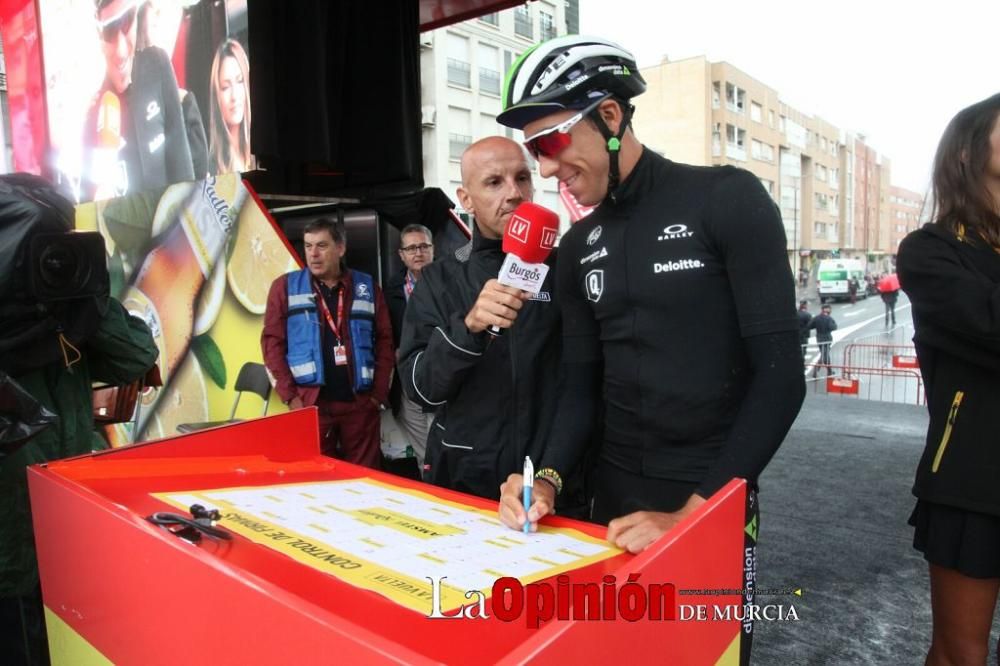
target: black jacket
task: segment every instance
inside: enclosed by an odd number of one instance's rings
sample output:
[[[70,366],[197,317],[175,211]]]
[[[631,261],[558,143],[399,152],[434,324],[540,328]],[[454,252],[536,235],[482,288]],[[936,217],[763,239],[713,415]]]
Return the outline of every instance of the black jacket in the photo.
[[[393,341],[394,349],[398,350],[400,346],[402,333],[402,324],[407,305],[407,301],[404,290],[406,269],[391,276],[384,286],[383,292],[390,316],[393,334]],[[402,393],[400,374],[398,370],[394,374],[389,393],[389,403],[394,415],[398,415]]]
[[[431,467],[426,479],[438,485],[497,500],[500,485],[510,473],[521,471],[525,454],[537,464],[549,436],[560,387],[560,318],[551,285],[555,270],[550,271],[537,298],[526,302],[512,327],[495,339],[487,333],[471,334],[463,322],[487,280],[497,277],[503,258],[499,242],[482,238],[477,231],[468,261],[448,258],[425,267],[406,308],[398,366],[406,394],[414,401],[437,410],[429,436],[426,461]]]
[[[903,288],[912,303],[916,350],[926,390],[930,420],[924,452],[918,467],[913,491],[916,496],[928,501],[1000,516],[1000,446],[996,445],[1000,426],[1000,306],[1000,254],[976,236],[960,237],[936,225],[928,224],[904,238],[898,253],[897,270]]]
[[[810,336],[810,326],[813,316],[806,310],[798,310],[797,314],[799,329],[799,336],[800,344],[803,345],[807,344]]]
[[[817,342],[832,342],[832,332],[837,329],[837,323],[831,316],[822,313],[814,317],[809,324],[809,329],[815,329],[817,332]]]

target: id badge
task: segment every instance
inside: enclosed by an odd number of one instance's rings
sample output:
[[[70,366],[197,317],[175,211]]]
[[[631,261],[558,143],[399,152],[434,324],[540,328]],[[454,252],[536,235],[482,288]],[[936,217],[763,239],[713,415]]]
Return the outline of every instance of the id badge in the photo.
[[[347,365],[347,358],[346,347],[343,345],[337,345],[334,347],[335,361],[336,365],[338,366]]]

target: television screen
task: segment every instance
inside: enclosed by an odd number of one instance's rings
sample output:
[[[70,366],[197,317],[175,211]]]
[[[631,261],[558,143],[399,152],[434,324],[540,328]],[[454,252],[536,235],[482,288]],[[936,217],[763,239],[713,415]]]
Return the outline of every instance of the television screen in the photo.
[[[50,141],[49,165],[64,190],[79,202],[162,188],[175,182],[201,180],[207,176],[253,169],[254,159],[250,146],[250,91],[246,0],[43,0],[39,1]]]

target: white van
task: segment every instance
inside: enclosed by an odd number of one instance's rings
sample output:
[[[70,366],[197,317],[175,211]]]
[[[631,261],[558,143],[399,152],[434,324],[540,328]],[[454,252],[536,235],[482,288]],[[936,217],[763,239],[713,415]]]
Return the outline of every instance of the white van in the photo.
[[[852,278],[858,282],[857,298],[866,298],[865,266],[863,261],[855,259],[828,259],[820,261],[817,275],[818,295],[821,303],[839,299],[849,299],[848,281]]]

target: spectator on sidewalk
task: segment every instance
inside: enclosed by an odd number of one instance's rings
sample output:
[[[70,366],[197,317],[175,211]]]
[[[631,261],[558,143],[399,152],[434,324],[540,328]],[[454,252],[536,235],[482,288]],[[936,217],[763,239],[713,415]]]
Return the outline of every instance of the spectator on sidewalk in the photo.
[[[799,327],[799,339],[802,350],[802,355],[804,359],[810,335],[810,324],[813,318],[812,314],[808,310],[808,300],[800,300],[799,307],[797,314]]]
[[[848,281],[848,290],[850,301],[852,305],[856,304],[857,296],[859,288],[859,284],[856,278],[851,277]]]
[[[828,375],[835,374],[831,366],[831,358],[832,332],[837,329],[837,324],[834,318],[831,316],[832,308],[828,303],[821,306],[821,313],[813,318],[809,324],[809,329],[815,329],[820,352],[820,359],[814,368],[812,374],[813,378],[817,376],[820,366],[826,366]]]
[[[891,318],[891,324],[895,327],[896,321],[895,308],[898,300],[899,288],[893,290],[883,291],[881,293],[881,298],[885,305],[885,327],[890,326],[890,316]]]

